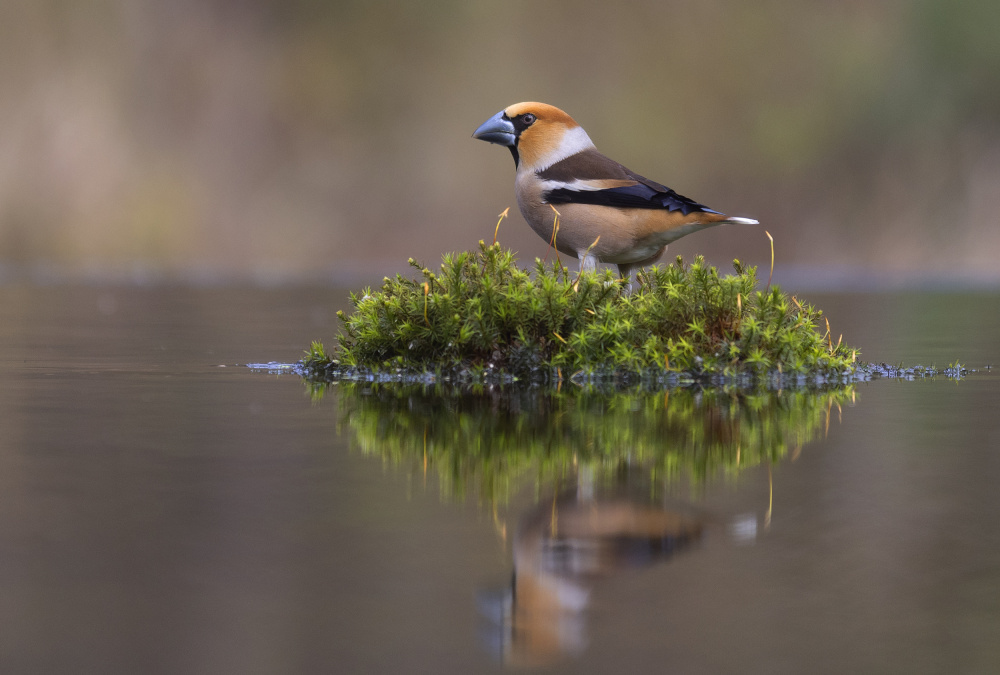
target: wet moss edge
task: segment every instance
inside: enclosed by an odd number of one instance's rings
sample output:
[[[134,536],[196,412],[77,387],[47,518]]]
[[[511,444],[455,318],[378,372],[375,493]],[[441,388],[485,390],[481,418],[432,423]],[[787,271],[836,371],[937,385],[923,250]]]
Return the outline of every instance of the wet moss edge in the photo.
[[[767,378],[802,384],[840,384],[864,374],[858,350],[836,339],[821,311],[774,286],[760,290],[755,269],[734,261],[734,274],[722,275],[700,257],[688,264],[680,258],[668,265],[653,266],[638,273],[632,293],[611,271],[579,274],[558,263],[537,260],[530,271],[519,268],[513,251],[481,242],[478,250],[445,255],[437,272],[410,260],[418,276],[385,278],[380,289],[351,293],[352,313],[337,312],[343,327],[336,345],[330,350],[316,341],[301,362],[303,375],[312,381],[364,380],[418,382],[496,383],[513,382],[549,383],[567,380],[581,384],[620,381],[666,386],[688,383],[749,385]]]

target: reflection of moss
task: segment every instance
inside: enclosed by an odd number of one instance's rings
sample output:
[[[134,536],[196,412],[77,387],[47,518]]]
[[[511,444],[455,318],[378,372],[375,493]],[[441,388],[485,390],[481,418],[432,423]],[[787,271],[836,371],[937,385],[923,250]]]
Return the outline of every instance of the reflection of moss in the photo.
[[[598,479],[606,479],[624,466],[642,467],[665,478],[687,475],[697,480],[722,471],[735,471],[764,462],[776,462],[792,450],[817,437],[828,426],[831,407],[836,415],[843,401],[854,399],[853,386],[827,391],[796,390],[749,392],[725,389],[603,393],[581,389],[557,391],[539,388],[477,388],[365,385],[344,382],[336,386],[341,428],[347,429],[364,454],[375,454],[396,463],[438,473],[444,492],[462,494],[469,488],[490,501],[504,501],[521,477],[544,481],[566,475],[579,465],[591,466]]]
[[[303,363],[308,377],[318,380],[360,379],[390,373],[436,372],[470,381],[495,381],[497,372],[522,379],[543,380],[577,377],[586,380],[610,372],[704,379],[713,376],[776,372],[840,377],[852,370],[857,351],[820,332],[821,312],[774,289],[758,291],[755,270],[735,263],[736,275],[722,276],[700,258],[693,263],[655,266],[637,273],[637,289],[629,295],[611,272],[578,274],[537,261],[532,274],[519,269],[512,252],[480,242],[480,251],[446,255],[439,274],[410,261],[420,271],[421,279],[386,278],[381,289],[351,296],[356,311],[349,317],[340,314],[345,331],[335,352],[315,343]]]

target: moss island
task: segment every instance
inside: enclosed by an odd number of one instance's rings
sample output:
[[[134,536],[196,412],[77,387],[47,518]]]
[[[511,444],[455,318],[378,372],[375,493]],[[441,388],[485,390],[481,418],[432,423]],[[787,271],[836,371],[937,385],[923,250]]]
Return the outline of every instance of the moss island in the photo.
[[[640,378],[669,386],[684,381],[723,383],[773,377],[806,383],[841,382],[855,371],[858,351],[834,339],[820,311],[773,286],[759,291],[756,269],[734,261],[735,274],[723,276],[700,257],[688,265],[679,257],[675,262],[638,271],[632,292],[612,271],[574,273],[558,262],[536,260],[532,272],[519,269],[513,251],[480,241],[479,250],[445,255],[438,273],[409,259],[419,278],[386,277],[380,290],[351,294],[354,314],[337,313],[345,326],[336,348],[328,352],[321,343],[314,343],[302,363],[304,375],[312,380],[445,381],[480,383],[524,381],[542,383],[570,380],[583,384],[609,378]]]

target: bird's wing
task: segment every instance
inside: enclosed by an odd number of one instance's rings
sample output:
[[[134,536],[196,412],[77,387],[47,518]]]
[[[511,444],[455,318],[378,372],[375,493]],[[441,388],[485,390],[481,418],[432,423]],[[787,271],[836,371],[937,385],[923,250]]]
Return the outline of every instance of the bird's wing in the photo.
[[[589,149],[573,155],[556,163],[537,174],[543,183],[543,199],[550,204],[578,203],[623,208],[664,209],[670,211],[679,211],[685,215],[694,212],[720,213],[681,195],[667,187],[639,175],[593,149]]]

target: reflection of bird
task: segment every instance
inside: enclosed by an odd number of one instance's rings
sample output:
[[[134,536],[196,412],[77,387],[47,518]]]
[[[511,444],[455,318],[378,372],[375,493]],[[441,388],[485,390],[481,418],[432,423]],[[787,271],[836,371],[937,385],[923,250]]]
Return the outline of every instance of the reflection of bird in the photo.
[[[707,519],[685,508],[667,508],[633,500],[623,486],[613,486],[610,494],[594,495],[581,474],[577,489],[543,502],[521,518],[512,545],[514,574],[512,586],[504,597],[483,597],[482,610],[497,622],[502,631],[491,640],[492,645],[509,665],[532,667],[549,665],[564,655],[578,654],[586,645],[586,612],[594,582],[632,568],[639,568],[666,560],[701,540]]]
[[[757,220],[728,216],[680,195],[673,190],[639,175],[598,152],[587,133],[564,111],[545,103],[527,102],[509,106],[489,119],[475,131],[474,138],[506,146],[512,151],[516,166],[515,190],[520,210],[532,229],[562,252],[579,258],[581,270],[595,269],[598,262],[615,263],[624,278],[634,269],[655,262],[670,243],[687,234],[718,224],[757,224]]]

